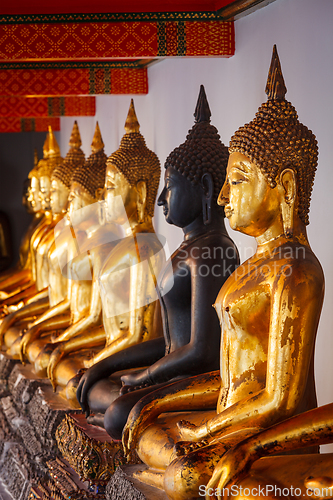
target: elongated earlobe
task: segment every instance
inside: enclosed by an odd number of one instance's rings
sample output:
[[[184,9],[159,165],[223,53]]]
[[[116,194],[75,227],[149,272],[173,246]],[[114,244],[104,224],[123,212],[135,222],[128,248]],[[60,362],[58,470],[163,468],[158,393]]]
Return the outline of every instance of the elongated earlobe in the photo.
[[[211,213],[212,205],[213,187],[214,189],[212,177],[209,173],[205,173],[202,178],[201,181],[202,187],[204,191],[204,194],[202,199],[203,217],[203,221],[205,225],[207,225],[211,223]]]
[[[136,186],[138,195],[137,203],[138,221],[139,223],[143,223],[145,219],[146,206],[147,196],[147,189],[146,182],[144,181],[139,181]]]
[[[281,172],[280,177],[280,184],[283,189],[283,193],[281,205],[282,217],[284,233],[286,238],[289,239],[293,237],[294,221],[294,215],[296,196],[296,179],[294,171],[291,169],[286,169]]]

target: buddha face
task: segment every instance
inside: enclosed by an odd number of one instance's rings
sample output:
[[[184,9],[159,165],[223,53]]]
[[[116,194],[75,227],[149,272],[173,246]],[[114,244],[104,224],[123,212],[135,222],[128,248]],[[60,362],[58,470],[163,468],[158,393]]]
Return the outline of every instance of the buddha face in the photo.
[[[165,172],[165,185],[158,199],[158,206],[162,206],[164,215],[168,223],[183,228],[187,226],[202,214],[202,199],[203,191],[200,185],[193,186],[190,181],[179,172],[172,167],[168,167]]]
[[[27,201],[32,208],[33,212],[39,212],[42,208],[39,195],[40,187],[39,180],[37,177],[33,176],[31,179],[31,184],[29,188],[28,193]]]
[[[30,195],[31,182],[29,178],[24,184],[24,189],[22,195],[22,204],[30,215],[34,213],[34,208],[31,203],[32,199],[32,197]]]
[[[50,196],[50,203],[51,209],[53,214],[59,214],[66,210],[68,200],[69,190],[60,180],[56,179],[52,179],[51,183]]]
[[[243,153],[235,152],[230,155],[228,164],[226,180],[219,196],[218,203],[225,206],[225,214],[229,221],[231,228],[252,236],[257,237],[263,234],[276,223],[281,221],[281,215],[279,194],[277,188],[271,188],[268,184],[264,176],[258,166],[253,163]]]
[[[136,188],[130,185],[130,184],[120,170],[115,165],[109,164],[106,169],[105,192],[104,196],[106,204],[106,222],[113,222],[121,225],[132,219],[133,217],[137,217],[137,208],[138,194]]]
[[[69,206],[68,211],[68,215],[73,225],[81,224],[85,222],[89,223],[87,219],[87,211],[83,210],[86,206],[90,205],[96,201],[91,197],[81,185],[74,181],[71,186],[70,195],[69,193],[68,202]]]
[[[41,176],[40,179],[40,184],[39,197],[42,209],[45,210],[49,210],[51,209],[50,200],[50,194],[51,182],[49,177],[47,176]]]

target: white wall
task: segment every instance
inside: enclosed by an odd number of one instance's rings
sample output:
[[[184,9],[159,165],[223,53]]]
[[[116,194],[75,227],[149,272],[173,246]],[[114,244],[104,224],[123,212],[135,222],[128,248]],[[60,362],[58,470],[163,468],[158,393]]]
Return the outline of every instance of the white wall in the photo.
[[[227,144],[232,134],[238,127],[251,120],[258,108],[266,99],[264,91],[270,62],[273,44],[276,43],[288,92],[287,97],[296,108],[301,122],[313,130],[318,139],[320,155],[312,200],[308,233],[311,246],[322,264],[326,278],[326,296],[319,328],[316,352],[316,378],[319,403],[324,404],[333,401],[333,364],[331,360],[333,352],[333,238],[331,226],[333,222],[333,168],[330,160],[333,140],[333,101],[332,97],[333,63],[332,53],[333,43],[333,3],[329,0],[278,0],[236,22],[236,54],[230,59],[211,58],[171,59],[162,61],[149,68],[149,94],[145,96],[134,96],[135,104],[142,131],[148,145],[159,155],[162,165],[170,151],[184,141],[188,130],[193,124],[193,116],[200,83],[204,84],[212,112],[212,122],[219,130],[222,140]],[[97,113],[108,156],[116,149],[123,134],[123,128],[130,100],[128,96],[98,96],[97,101]],[[181,231],[166,224],[160,209],[156,209],[156,229],[167,236],[171,249],[175,249],[181,240]],[[95,118],[78,118],[86,155],[90,150],[90,145],[93,134]],[[230,230],[229,232],[239,246],[243,260],[253,252],[254,246],[252,240]],[[61,148],[64,155],[67,150],[67,144],[73,122],[72,118],[62,118],[61,129]]]

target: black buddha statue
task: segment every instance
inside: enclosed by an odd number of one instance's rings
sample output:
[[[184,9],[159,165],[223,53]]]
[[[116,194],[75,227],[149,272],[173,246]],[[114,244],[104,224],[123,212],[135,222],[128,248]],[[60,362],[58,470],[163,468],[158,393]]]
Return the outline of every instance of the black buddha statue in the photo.
[[[239,261],[237,249],[227,233],[224,224],[224,209],[217,204],[219,192],[224,182],[228,155],[227,147],[222,144],[216,128],[210,124],[210,111],[203,85],[201,87],[195,113],[195,124],[189,132],[186,141],[169,155],[165,164],[165,185],[157,204],[162,206],[167,222],[182,228],[184,235],[183,242],[171,257],[171,265],[165,268],[159,279],[160,310],[164,336],[128,348],[100,361],[86,371],[80,381],[77,391],[78,401],[87,415],[95,413],[87,419],[91,423],[104,426],[113,439],[120,439],[131,408],[144,395],[177,379],[219,369],[219,348],[221,331],[216,313],[212,306],[223,283],[235,269]],[[129,370],[120,376],[119,370]]]

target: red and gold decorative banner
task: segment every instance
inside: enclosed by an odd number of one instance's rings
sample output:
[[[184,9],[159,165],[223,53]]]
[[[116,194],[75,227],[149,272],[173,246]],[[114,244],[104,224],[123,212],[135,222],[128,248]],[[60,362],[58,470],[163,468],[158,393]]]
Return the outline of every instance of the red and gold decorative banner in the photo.
[[[163,21],[141,22],[84,22],[20,24],[8,24],[0,25],[0,61],[4,62],[13,61],[48,61],[73,60],[80,61],[84,60],[138,58],[152,58],[169,55],[182,56],[205,56],[209,55],[229,57],[234,54],[234,27],[233,22],[214,21]]]
[[[0,97],[0,117],[12,117],[25,118],[38,117],[61,116],[94,116],[96,108],[95,101],[95,97],[91,96],[83,97],[72,96],[62,97],[23,97],[17,96],[4,97]]]
[[[40,132],[47,132],[49,124],[55,132],[60,130],[60,118],[24,118],[8,117],[6,118],[0,118],[0,133],[9,132],[29,132],[33,131]]]
[[[0,96],[58,96],[100,94],[148,94],[148,87],[147,68],[131,69],[133,68],[116,68],[102,67],[98,68],[76,67],[74,64],[72,68],[60,68],[40,69],[36,68],[14,69],[0,69]]]

